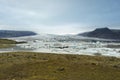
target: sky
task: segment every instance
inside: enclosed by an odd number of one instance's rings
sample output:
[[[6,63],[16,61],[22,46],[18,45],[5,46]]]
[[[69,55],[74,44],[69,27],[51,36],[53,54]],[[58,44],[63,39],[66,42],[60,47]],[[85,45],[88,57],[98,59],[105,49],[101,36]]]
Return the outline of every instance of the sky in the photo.
[[[120,29],[120,0],[0,0],[0,30],[24,30],[33,31],[38,33],[57,34],[75,34],[93,30],[96,28],[108,27],[113,29]]]

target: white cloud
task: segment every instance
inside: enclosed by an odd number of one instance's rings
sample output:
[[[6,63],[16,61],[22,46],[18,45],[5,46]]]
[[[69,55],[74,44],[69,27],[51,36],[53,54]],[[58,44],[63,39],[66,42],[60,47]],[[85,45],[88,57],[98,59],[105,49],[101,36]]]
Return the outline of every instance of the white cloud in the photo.
[[[83,0],[0,0],[0,29],[17,30],[29,30],[34,31],[40,33],[60,34],[73,34],[87,31],[92,29],[96,27],[91,27],[91,25],[96,25],[100,23],[99,19],[98,17],[97,21],[95,15],[93,11],[91,17],[91,9],[93,8],[89,7],[92,5],[87,6],[87,2]],[[103,19],[103,26],[105,25]],[[100,26],[102,23],[101,21],[101,23]],[[93,10],[94,11],[94,7]],[[100,15],[99,17],[101,17]],[[96,7],[95,8],[96,10]]]
[[[34,17],[41,19],[45,19],[53,17],[59,15],[63,13],[67,10],[67,5],[66,7],[67,3],[66,5],[63,0],[62,1],[56,0],[0,0],[0,4],[2,4],[0,10],[0,12],[3,12],[10,16],[13,16],[13,18],[17,18],[17,19],[26,17],[26,18],[30,17],[31,19],[31,17],[36,18]]]
[[[72,0],[0,0],[0,15],[2,12],[3,19],[0,19],[0,29],[17,30],[27,30],[34,31],[38,33],[42,33],[57,34],[74,34],[82,32],[89,30],[87,29],[85,24],[77,23],[70,23],[69,21],[69,17],[74,16],[73,17],[76,15],[72,15],[70,16],[69,9],[71,13],[74,8],[71,7],[75,5],[70,4],[72,3]],[[66,16],[68,17],[64,18],[66,14]],[[69,16],[67,16],[68,14]],[[62,20],[59,20],[60,19]],[[73,20],[74,22],[74,19]],[[4,25],[1,25],[2,24]]]
[[[66,13],[69,6],[68,6],[69,4],[65,1],[67,0],[0,0],[0,12],[3,13],[4,19],[5,20],[0,21],[0,23],[4,22],[2,26],[1,24],[0,27],[1,29],[16,30],[29,30],[34,31],[39,33],[43,33],[58,34],[62,34],[75,33],[75,31],[74,27],[79,26],[75,24],[68,24],[70,23],[66,24],[59,24],[59,21],[57,25],[53,24],[54,25],[49,25],[46,23],[50,21],[50,20],[55,18],[55,17],[59,18],[58,16],[63,14]],[[44,21],[44,23],[41,22]],[[17,25],[20,24],[22,25]],[[4,6],[4,10],[3,8]]]
[[[86,29],[86,25],[76,23],[72,23],[70,24],[56,25],[43,25],[45,24],[41,25],[24,25],[20,27],[21,26],[12,25],[14,26],[6,25],[0,25],[0,29],[5,30],[26,30],[33,31],[39,33],[54,34],[61,34],[59,35],[66,34],[77,34],[78,33],[87,31],[89,29]]]

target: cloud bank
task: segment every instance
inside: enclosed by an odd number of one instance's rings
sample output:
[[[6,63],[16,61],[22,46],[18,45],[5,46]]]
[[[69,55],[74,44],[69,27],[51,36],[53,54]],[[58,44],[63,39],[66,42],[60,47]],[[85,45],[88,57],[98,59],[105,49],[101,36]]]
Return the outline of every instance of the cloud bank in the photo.
[[[0,29],[15,30],[29,30],[34,31],[40,33],[60,34],[73,34],[90,30],[94,29],[94,28],[110,26],[108,27],[112,28],[119,28],[120,24],[120,18],[119,20],[120,14],[120,7],[119,3],[120,1],[108,0],[99,0],[101,1],[95,0],[0,0]]]

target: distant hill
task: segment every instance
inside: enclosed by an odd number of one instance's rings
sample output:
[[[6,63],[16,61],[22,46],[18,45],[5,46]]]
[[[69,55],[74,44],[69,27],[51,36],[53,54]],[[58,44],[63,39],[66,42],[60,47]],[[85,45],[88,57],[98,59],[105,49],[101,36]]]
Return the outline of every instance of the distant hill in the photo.
[[[35,35],[37,34],[31,31],[18,31],[6,30],[0,30],[0,38],[6,38],[11,37],[15,37],[28,36]]]
[[[92,37],[98,38],[109,39],[115,39],[120,40],[120,30],[110,29],[106,27],[107,28],[98,28],[93,31],[89,32],[81,33],[83,34],[78,34],[79,36]]]

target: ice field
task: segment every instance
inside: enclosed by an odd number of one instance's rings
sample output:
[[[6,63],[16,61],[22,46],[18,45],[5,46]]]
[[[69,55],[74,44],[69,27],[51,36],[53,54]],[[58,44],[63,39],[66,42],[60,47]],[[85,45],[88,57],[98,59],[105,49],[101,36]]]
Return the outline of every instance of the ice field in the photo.
[[[41,34],[43,35],[39,35],[33,36],[25,37],[9,38],[17,41],[25,41],[26,43],[21,44],[17,44],[16,47],[12,48],[5,49],[1,49],[1,52],[5,52],[18,51],[27,51],[40,52],[51,53],[68,54],[73,54],[90,55],[98,55],[111,56],[120,57],[120,42],[111,41],[111,40],[100,39],[88,38],[76,36],[67,36],[53,35],[49,35]]]

